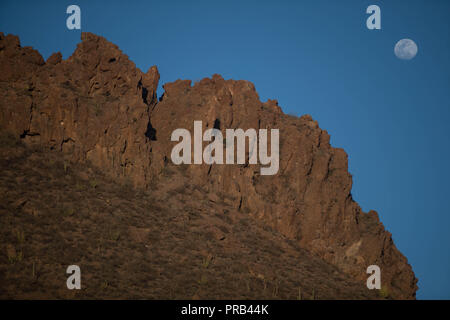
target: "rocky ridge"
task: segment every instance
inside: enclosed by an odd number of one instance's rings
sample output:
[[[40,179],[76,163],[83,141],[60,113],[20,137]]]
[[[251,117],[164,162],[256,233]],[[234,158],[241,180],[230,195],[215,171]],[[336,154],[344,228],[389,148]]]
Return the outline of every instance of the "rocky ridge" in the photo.
[[[383,285],[393,298],[410,299],[415,298],[417,280],[407,260],[394,245],[391,234],[385,230],[375,211],[364,213],[351,196],[352,181],[345,151],[330,145],[330,136],[308,114],[298,118],[283,114],[276,100],[261,102],[252,83],[245,81],[225,80],[217,74],[193,84],[188,80],[179,80],[164,85],[164,93],[158,101],[156,92],[159,79],[158,69],[154,66],[145,73],[139,70],[118,47],[99,36],[89,33],[82,33],[82,41],[70,58],[63,60],[60,53],[53,54],[45,61],[38,52],[29,47],[21,47],[17,37],[0,33],[0,126],[29,146],[42,146],[54,152],[60,152],[69,162],[78,164],[89,163],[116,181],[130,183],[137,189],[151,190],[173,165],[170,159],[171,149],[175,143],[170,141],[172,130],[184,127],[192,132],[194,120],[201,120],[206,128],[216,127],[223,132],[228,128],[276,128],[280,130],[280,168],[276,176],[261,176],[258,165],[184,165],[184,178],[171,181],[180,188],[188,181],[203,188],[205,196],[211,202],[224,201],[238,212],[246,214],[252,219],[263,223],[358,281],[365,284],[367,266],[375,264],[381,267]]]

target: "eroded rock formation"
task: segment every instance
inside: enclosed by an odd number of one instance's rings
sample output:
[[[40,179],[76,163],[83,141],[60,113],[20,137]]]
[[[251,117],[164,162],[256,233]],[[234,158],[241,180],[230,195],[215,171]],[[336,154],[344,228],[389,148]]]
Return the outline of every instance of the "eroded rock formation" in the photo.
[[[180,127],[193,131],[193,120],[201,120],[204,126],[221,129],[276,128],[280,130],[280,170],[275,176],[260,176],[259,165],[186,165],[186,179],[203,186],[212,200],[225,197],[238,210],[271,226],[309,251],[363,282],[367,279],[366,267],[374,264],[380,266],[382,273],[382,284],[394,298],[415,298],[417,280],[407,260],[395,247],[390,233],[385,230],[375,211],[364,213],[351,196],[352,178],[348,171],[347,156],[344,150],[332,147],[329,142],[330,137],[308,114],[298,118],[285,115],[275,100],[261,102],[253,85],[247,81],[224,80],[219,74],[193,84],[187,79],[164,84],[164,93],[158,102],[156,91],[160,75],[154,65],[144,74],[113,44],[101,37],[88,33],[82,33],[82,41],[69,59],[63,61],[60,53],[53,54],[45,62],[38,52],[28,47],[21,47],[17,37],[0,33],[0,126],[30,145],[37,144],[62,153],[71,161],[79,163],[90,162],[118,181],[128,181],[136,187],[149,189],[171,163],[170,156],[172,147],[177,143],[169,141],[172,131]]]

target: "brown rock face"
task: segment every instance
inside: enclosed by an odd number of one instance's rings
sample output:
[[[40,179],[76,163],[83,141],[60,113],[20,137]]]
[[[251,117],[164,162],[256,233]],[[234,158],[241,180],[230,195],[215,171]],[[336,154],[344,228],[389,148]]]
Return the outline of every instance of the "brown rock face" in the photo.
[[[219,74],[194,84],[186,79],[164,84],[165,93],[157,102],[156,91],[159,79],[157,68],[153,66],[144,74],[118,48],[101,37],[88,33],[82,33],[82,41],[69,59],[63,61],[59,53],[51,55],[45,63],[38,52],[30,48],[20,46],[18,38],[0,33],[0,125],[29,144],[38,144],[64,153],[70,161],[81,163],[89,161],[117,180],[129,180],[136,188],[149,188],[171,164],[171,151],[176,142],[171,142],[171,133],[178,128],[186,128],[192,133],[194,120],[201,120],[204,129],[216,127],[225,135],[225,129],[280,129],[280,166],[277,175],[266,176],[260,175],[260,165],[205,165],[186,165],[186,178],[205,189],[212,200],[228,195],[236,209],[274,228],[290,239],[296,240],[301,246],[355,278],[365,282],[368,276],[365,271],[369,265],[377,265],[381,268],[382,284],[394,298],[415,298],[417,280],[405,257],[395,247],[390,233],[385,230],[375,211],[364,213],[351,196],[352,178],[348,171],[347,156],[344,150],[331,147],[328,134],[308,114],[298,118],[283,114],[276,100],[261,103],[253,85],[246,81],[224,80]]]
[[[156,89],[159,77],[156,67],[150,68],[146,74],[142,73],[117,47],[104,39],[88,33],[83,33],[82,40],[72,56],[67,61],[62,61],[60,53],[53,54],[45,64],[40,54],[29,48],[21,48],[17,37],[0,35],[0,50],[2,71],[0,80],[2,96],[0,114],[2,126],[24,138],[26,142],[48,145],[52,149],[59,150],[70,155],[72,161],[90,161],[110,172],[113,176],[130,178],[136,185],[144,185],[148,180],[150,145],[145,135],[149,121],[149,110],[156,102]]]

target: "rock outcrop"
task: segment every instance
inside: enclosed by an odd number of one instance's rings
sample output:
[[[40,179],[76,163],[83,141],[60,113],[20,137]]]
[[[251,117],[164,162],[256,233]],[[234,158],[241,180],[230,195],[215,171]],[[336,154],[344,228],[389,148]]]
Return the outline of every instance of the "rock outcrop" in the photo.
[[[60,53],[53,54],[45,62],[38,52],[28,47],[21,47],[17,37],[0,33],[0,126],[30,145],[36,144],[62,153],[70,161],[80,163],[88,161],[118,181],[128,181],[138,188],[151,189],[153,184],[172,164],[170,158],[172,148],[176,143],[170,141],[171,133],[178,128],[185,128],[193,132],[193,120],[201,120],[206,128],[216,127],[224,133],[226,129],[275,128],[280,130],[280,167],[277,175],[269,176],[260,175],[259,165],[186,165],[186,179],[203,187],[212,201],[219,199],[226,201],[235,208],[279,231],[286,237],[296,241],[300,246],[364,283],[367,278],[366,270],[369,265],[379,265],[382,273],[382,284],[393,298],[410,299],[415,298],[417,280],[407,260],[395,247],[390,233],[385,230],[375,211],[364,213],[351,196],[352,182],[345,151],[330,145],[330,137],[308,114],[299,118],[285,115],[275,100],[261,102],[252,83],[245,81],[225,80],[217,74],[193,84],[187,79],[164,84],[164,94],[158,101],[156,91],[160,75],[154,65],[144,74],[117,47],[101,37],[88,33],[82,33],[82,41],[69,59],[63,61]],[[184,181],[174,181],[182,186]]]
[[[72,161],[90,161],[114,175],[131,179],[137,185],[143,185],[151,178],[148,174],[150,163],[150,145],[146,134],[150,111],[156,102],[156,88],[160,77],[156,67],[152,67],[144,74],[114,45],[102,38],[88,33],[83,33],[81,42],[71,57],[63,62],[60,53],[52,54],[45,63],[39,53],[29,48],[21,48],[17,37],[0,35],[1,64],[2,70],[0,79],[2,96],[1,107],[1,123],[3,127],[20,136],[28,143],[46,144],[52,149],[69,154]]]

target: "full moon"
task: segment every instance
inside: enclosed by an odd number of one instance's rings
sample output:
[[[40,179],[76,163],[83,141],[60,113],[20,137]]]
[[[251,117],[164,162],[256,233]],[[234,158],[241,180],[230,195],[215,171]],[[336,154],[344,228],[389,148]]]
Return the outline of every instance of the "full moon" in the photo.
[[[405,60],[409,60],[413,59],[416,55],[418,51],[418,48],[416,44],[413,40],[409,39],[402,39],[397,42],[395,46],[394,51],[395,55],[400,59]]]

